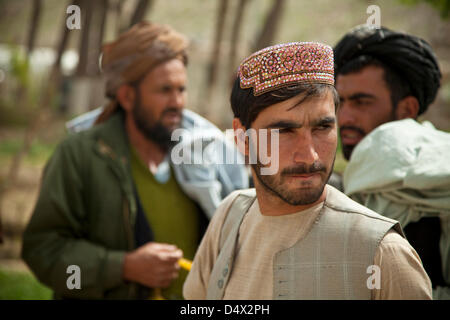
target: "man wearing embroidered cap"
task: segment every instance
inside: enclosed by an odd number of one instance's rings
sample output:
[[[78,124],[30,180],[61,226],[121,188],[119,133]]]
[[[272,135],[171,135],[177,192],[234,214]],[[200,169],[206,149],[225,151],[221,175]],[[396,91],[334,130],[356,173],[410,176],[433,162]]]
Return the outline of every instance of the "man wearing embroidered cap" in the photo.
[[[188,272],[179,269],[178,261],[182,256],[192,259],[208,221],[221,199],[234,190],[248,186],[248,177],[243,165],[208,166],[204,165],[174,164],[169,156],[173,142],[170,135],[178,128],[211,135],[221,148],[228,148],[223,135],[217,127],[193,112],[184,109],[186,101],[186,89],[187,39],[168,26],[141,22],[124,33],[115,41],[104,46],[100,65],[106,77],[106,95],[111,99],[107,106],[96,111],[102,114],[82,116],[82,121],[73,127],[75,132],[96,120],[97,126],[69,136],[57,149],[45,169],[41,190],[33,215],[24,235],[23,257],[40,281],[53,289],[57,298],[108,299],[125,299],[148,298],[161,287],[163,298],[182,299],[182,283]],[[67,268],[73,265],[80,268],[80,288],[71,290],[67,283]],[[214,154],[205,152],[203,160],[215,163]],[[185,138],[182,143],[191,143]]]
[[[431,299],[431,285],[416,253],[404,238],[398,222],[381,216],[353,201],[327,183],[333,167],[337,143],[336,112],[339,102],[334,85],[333,53],[331,47],[318,43],[291,43],[267,48],[253,54],[242,63],[231,94],[231,105],[235,117],[233,121],[238,146],[246,156],[265,147],[269,154],[279,153],[277,173],[265,176],[262,169],[270,165],[260,157],[251,167],[256,189],[235,191],[222,202],[212,220],[196,254],[192,267],[182,291],[186,299]],[[258,134],[241,134],[250,131]],[[271,139],[274,134],[278,139]]]
[[[349,162],[343,174],[344,192],[353,199],[385,216],[400,221],[409,242],[417,251],[432,282],[434,299],[450,299],[450,161],[450,134],[435,129],[431,123],[416,121],[417,117],[424,113],[435,99],[439,88],[441,75],[437,59],[431,47],[426,41],[415,36],[381,27],[375,28],[364,25],[352,29],[335,46],[336,76],[336,86],[341,99],[341,105],[337,114],[344,155]]]

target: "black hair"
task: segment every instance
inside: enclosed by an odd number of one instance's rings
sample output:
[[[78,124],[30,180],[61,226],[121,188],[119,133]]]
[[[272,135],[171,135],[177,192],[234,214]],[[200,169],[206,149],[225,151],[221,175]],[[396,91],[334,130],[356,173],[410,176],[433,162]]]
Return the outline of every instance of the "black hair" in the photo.
[[[339,105],[339,97],[335,87],[329,84],[311,83],[298,84],[284,87],[263,94],[255,97],[253,93],[253,88],[242,89],[240,86],[240,79],[238,76],[235,80],[232,90],[230,98],[231,107],[235,118],[238,118],[243,126],[248,129],[261,111],[274,104],[287,100],[300,94],[305,94],[302,101],[306,101],[308,98],[323,96],[329,89],[332,93],[336,112]]]

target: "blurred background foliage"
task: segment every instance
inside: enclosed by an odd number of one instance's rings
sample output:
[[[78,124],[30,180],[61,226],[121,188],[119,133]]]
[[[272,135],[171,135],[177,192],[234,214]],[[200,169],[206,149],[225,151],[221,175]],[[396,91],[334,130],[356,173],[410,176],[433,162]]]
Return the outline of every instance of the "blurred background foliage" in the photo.
[[[106,102],[103,92],[104,84],[97,64],[102,43],[115,39],[119,33],[134,23],[143,19],[171,25],[190,39],[188,75],[189,108],[205,116],[223,129],[231,127],[232,114],[228,102],[232,80],[240,61],[253,51],[272,44],[296,41],[318,41],[333,45],[352,27],[366,22],[369,16],[366,11],[369,5],[379,5],[381,12],[381,24],[392,29],[408,32],[426,39],[434,48],[443,73],[442,86],[437,99],[420,120],[430,120],[439,129],[450,131],[450,0],[314,0],[76,0],[72,1],[50,0],[0,0],[0,224],[3,230],[3,241],[0,245],[0,299],[49,299],[52,291],[37,282],[20,258],[20,238],[36,200],[42,168],[57,144],[66,135],[64,123],[72,117],[97,107]],[[67,7],[74,4],[81,8],[81,29],[70,30],[66,27]],[[342,172],[346,165],[339,148],[335,165],[335,171]]]

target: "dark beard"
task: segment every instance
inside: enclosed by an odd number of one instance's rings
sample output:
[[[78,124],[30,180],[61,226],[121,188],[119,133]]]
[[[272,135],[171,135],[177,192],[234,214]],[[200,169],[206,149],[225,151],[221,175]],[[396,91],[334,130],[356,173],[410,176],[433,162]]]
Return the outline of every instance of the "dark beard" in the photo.
[[[342,144],[342,152],[344,157],[348,162],[350,158],[354,148],[357,146],[355,145],[346,145]],[[340,130],[349,129],[358,132],[360,135],[365,136],[368,134],[362,129],[358,127],[354,126],[342,126],[341,125]]]
[[[350,158],[354,148],[357,146],[355,145],[342,145],[342,152],[345,159],[345,160],[349,161]]]
[[[169,108],[163,111],[159,119],[152,125],[148,121],[148,116],[145,112],[141,106],[139,97],[138,99],[137,97],[135,105],[133,109],[133,115],[134,121],[136,126],[143,135],[148,139],[154,142],[165,152],[169,151],[172,147],[178,143],[178,141],[172,141],[171,139],[172,131],[163,125],[162,120],[165,115],[170,112],[179,112],[178,109],[173,108]]]
[[[311,204],[317,201],[322,194],[326,184],[330,177],[334,166],[334,159],[333,164],[327,177],[321,186],[311,189],[293,190],[285,190],[282,186],[283,175],[296,174],[322,173],[326,173],[326,168],[321,163],[317,162],[308,167],[305,165],[301,165],[294,168],[285,168],[280,174],[281,181],[278,185],[272,176],[266,175],[262,176],[259,171],[263,166],[258,160],[257,164],[252,164],[252,167],[258,180],[264,188],[290,205],[294,206]]]

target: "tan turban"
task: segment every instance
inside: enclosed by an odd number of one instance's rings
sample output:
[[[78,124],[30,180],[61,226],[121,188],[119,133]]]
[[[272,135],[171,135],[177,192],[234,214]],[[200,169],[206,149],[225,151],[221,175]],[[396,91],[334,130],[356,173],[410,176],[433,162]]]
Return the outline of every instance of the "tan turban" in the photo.
[[[140,80],[152,69],[156,66],[162,63],[175,58],[180,60],[187,65],[187,56],[186,51],[188,42],[185,37],[168,26],[143,21],[135,25],[127,31],[121,34],[118,39],[113,42],[104,45],[102,51],[101,64],[101,68],[106,78],[106,96],[113,99],[98,118],[97,123],[102,122],[117,110],[118,103],[115,98],[117,89],[123,84],[128,83],[134,83]]]

